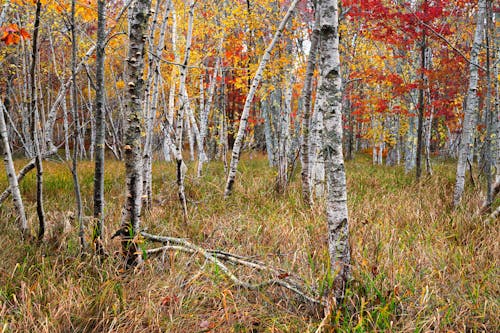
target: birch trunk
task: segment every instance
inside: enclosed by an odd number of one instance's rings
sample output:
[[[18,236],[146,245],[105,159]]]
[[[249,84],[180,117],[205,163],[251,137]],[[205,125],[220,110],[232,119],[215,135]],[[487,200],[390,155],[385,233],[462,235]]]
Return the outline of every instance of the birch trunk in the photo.
[[[273,167],[276,165],[276,161],[274,153],[274,147],[272,131],[271,120],[271,109],[267,101],[263,101],[262,104],[263,108],[262,115],[264,119],[264,130],[266,145],[266,150],[269,162],[269,166]]]
[[[102,252],[102,243],[104,227],[104,194],[105,148],[105,89],[104,80],[105,73],[104,69],[105,55],[105,35],[106,15],[105,0],[97,0],[98,11],[96,57],[96,85],[95,108],[96,112],[95,127],[95,156],[94,189],[94,210],[93,215],[96,223],[94,227],[93,238],[95,245],[96,252]]]
[[[127,266],[132,266],[141,262],[142,260],[135,236],[139,234],[142,200],[142,160],[141,137],[144,130],[143,123],[142,103],[144,97],[143,76],[146,34],[151,0],[134,0],[129,10],[129,47],[125,70],[126,80],[128,87],[126,109],[126,130],[124,140],[125,166],[126,172],[126,200],[122,222],[122,228],[119,233],[122,237],[122,244]]]
[[[256,73],[252,81],[249,92],[246,99],[240,120],[239,128],[233,147],[232,155],[224,195],[227,199],[231,194],[235,179],[241,151],[242,148],[250,110],[254,96],[262,78],[263,72],[270,58],[271,52],[277,42],[281,38],[284,29],[294,10],[299,0],[294,0],[291,4],[286,14],[282,20],[271,42],[266,49],[260,63]]]
[[[71,75],[72,79],[71,98],[72,105],[73,125],[74,130],[73,133],[74,136],[73,141],[73,154],[71,172],[73,177],[76,206],[76,215],[79,227],[79,232],[80,244],[83,252],[86,248],[86,243],[84,231],[84,226],[82,214],[82,202],[79,179],[78,178],[77,162],[78,150],[78,140],[80,132],[80,126],[78,110],[77,81],[76,83],[77,49],[77,39],[75,27],[76,23],[75,18],[75,10],[76,0],[71,0],[71,26],[72,48]]]
[[[347,280],[349,276],[350,254],[348,236],[348,217],[346,179],[344,168],[344,162],[342,150],[342,107],[341,103],[342,93],[342,86],[340,74],[339,43],[338,18],[338,0],[320,0],[320,72],[321,81],[318,90],[318,98],[319,112],[324,114],[324,120],[325,130],[323,138],[323,152],[325,163],[327,190],[326,212],[328,225],[328,243],[333,281],[333,295],[338,302],[343,297]]]
[[[199,145],[203,148],[205,143],[205,139],[207,135],[208,121],[208,115],[209,115],[216,86],[217,76],[219,69],[221,60],[220,57],[217,57],[215,65],[211,79],[210,79],[208,95],[206,103],[201,103],[201,107],[200,109],[201,113],[200,118],[200,140]],[[203,149],[203,155],[198,156],[198,161],[197,176],[201,177],[202,173],[203,165],[208,159]],[[203,80],[201,80],[200,89],[200,95],[203,95]],[[219,50],[219,54],[222,47],[222,41]]]
[[[322,147],[321,143],[323,138],[324,124],[323,114],[319,110],[319,104],[316,102],[312,123],[312,130],[310,142],[310,151],[311,197],[312,203],[316,199],[320,199],[324,198],[325,188],[325,170],[324,157],[322,151]],[[321,76],[318,83],[321,84]]]
[[[21,195],[18,184],[18,180],[16,174],[12,158],[5,119],[4,115],[8,112],[5,107],[4,103],[0,99],[0,137],[2,141],[2,145],[4,157],[4,162],[14,204],[18,214],[19,222],[19,227],[21,234],[23,238],[29,236],[28,223],[26,217],[23,201]]]
[[[191,0],[189,4],[189,8],[188,29],[186,39],[185,53],[182,65],[180,70],[179,87],[179,109],[177,113],[176,124],[176,136],[177,142],[175,154],[176,158],[178,193],[181,205],[183,209],[184,219],[186,222],[188,218],[187,211],[187,205],[184,188],[184,181],[187,168],[183,160],[182,154],[183,142],[183,124],[185,115],[184,112],[188,102],[184,99],[188,96],[184,94],[185,88],[185,84],[187,73],[187,67],[189,60],[192,36],[195,0]],[[174,33],[175,31],[175,20],[174,22]]]
[[[291,86],[286,87],[283,95],[284,103],[282,110],[279,111],[278,122],[278,131],[277,135],[278,139],[277,151],[278,161],[278,172],[276,184],[276,189],[277,193],[284,193],[286,189],[288,181],[288,152],[290,148],[290,132],[289,134],[291,109],[292,95]]]
[[[416,153],[415,155],[416,147],[415,119],[412,115],[408,120],[409,123],[408,128],[406,135],[405,142],[405,173],[409,172],[415,168],[416,160]]]
[[[166,7],[160,29],[160,34],[159,39],[153,54],[150,58],[149,64],[148,83],[148,93],[146,99],[146,106],[145,110],[146,122],[146,136],[143,154],[143,164],[144,168],[143,175],[144,206],[150,209],[152,204],[152,161],[155,118],[158,105],[158,98],[160,83],[160,68],[159,59],[165,45],[165,37],[168,19],[171,6],[171,1],[167,1]],[[156,6],[155,17],[155,22],[157,13],[160,10],[159,1]],[[152,31],[150,38],[150,44],[153,44],[154,35]]]
[[[477,23],[471,53],[469,71],[470,74],[469,81],[468,91],[466,99],[466,107],[464,111],[464,118],[462,128],[462,133],[457,166],[456,179],[454,194],[453,204],[456,208],[461,200],[464,189],[465,181],[465,174],[467,166],[467,161],[471,148],[471,140],[474,130],[473,126],[475,114],[478,104],[478,100],[477,93],[479,76],[478,75],[478,67],[479,61],[478,57],[480,50],[483,37],[484,21],[486,6],[486,0],[479,0],[479,7],[477,15]]]

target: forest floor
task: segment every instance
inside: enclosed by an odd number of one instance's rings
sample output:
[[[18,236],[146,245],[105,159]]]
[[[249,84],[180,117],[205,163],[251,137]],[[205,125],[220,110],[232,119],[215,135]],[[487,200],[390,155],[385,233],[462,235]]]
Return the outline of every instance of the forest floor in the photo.
[[[106,200],[106,229],[105,246],[111,255],[103,262],[93,255],[81,256],[76,223],[68,218],[75,205],[72,178],[67,164],[47,161],[44,168],[45,209],[49,223],[45,243],[21,242],[10,198],[0,209],[0,332],[314,332],[324,317],[323,311],[295,294],[278,286],[269,286],[257,291],[236,287],[218,267],[193,254],[171,251],[147,258],[143,266],[133,271],[123,271],[119,256],[120,242],[109,238],[118,228],[124,195],[124,168],[121,162],[108,160],[106,166],[105,190]],[[360,156],[347,164],[352,276],[344,303],[335,308],[325,327],[325,331],[356,332],[500,332],[499,221],[486,223],[475,214],[482,198],[480,191],[469,184],[462,209],[451,209],[455,163],[435,162],[435,174],[416,183],[413,174],[405,175],[402,167],[373,166],[367,156]],[[323,290],[329,281],[326,224],[321,204],[310,210],[301,201],[300,178],[297,172],[285,196],[273,192],[274,172],[263,155],[247,154],[241,162],[233,197],[223,200],[224,175],[223,166],[220,162],[210,162],[202,179],[195,179],[192,164],[186,183],[189,218],[185,223],[177,200],[174,164],[155,163],[153,181],[155,194],[153,208],[143,215],[143,226],[151,233],[185,238],[207,249],[218,249],[253,258],[300,276],[306,285]],[[92,162],[80,162],[79,171],[86,215],[92,215],[93,166]],[[23,179],[21,188],[34,234],[36,230],[35,195],[35,172]],[[227,265],[242,280],[256,282],[264,280],[270,276],[245,267]],[[7,188],[5,173],[0,173],[0,190]],[[152,248],[159,245],[143,242],[143,248]],[[16,162],[17,170],[25,161],[20,160]]]

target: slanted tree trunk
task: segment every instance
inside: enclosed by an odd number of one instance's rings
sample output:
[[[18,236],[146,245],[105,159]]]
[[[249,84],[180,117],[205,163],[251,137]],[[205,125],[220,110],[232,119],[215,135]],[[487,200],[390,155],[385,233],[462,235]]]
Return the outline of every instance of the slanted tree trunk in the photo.
[[[342,93],[340,70],[338,17],[339,13],[337,0],[320,0],[320,75],[321,79],[318,88],[318,104],[319,110],[324,116],[323,154],[325,162],[327,188],[326,211],[328,227],[328,243],[333,281],[333,295],[338,302],[343,297],[347,280],[349,276],[350,254],[348,235],[348,217],[346,179],[342,149],[342,107],[341,103]]]
[[[105,91],[104,79],[105,43],[105,35],[106,15],[105,0],[97,0],[98,11],[96,57],[96,82],[95,111],[96,115],[95,124],[95,162],[94,185],[94,212],[93,214],[95,221],[93,236],[96,252],[102,253],[102,242],[104,227],[104,182],[105,160]]]
[[[19,188],[18,182],[12,158],[4,114],[8,112],[2,100],[0,100],[0,138],[2,142],[2,147],[7,176],[12,194],[14,204],[18,214],[20,231],[23,238],[29,236],[28,222],[27,221],[23,202]]]
[[[225,188],[224,195],[227,199],[231,194],[235,179],[241,151],[251,107],[254,96],[262,78],[263,72],[270,58],[272,50],[279,39],[280,39],[284,29],[294,10],[299,0],[294,0],[291,4],[286,14],[282,20],[271,42],[266,49],[253,79],[245,102],[240,121],[238,132],[234,143],[228,175]]]
[[[469,71],[470,75],[469,79],[469,83],[464,112],[464,116],[462,128],[462,133],[457,166],[456,179],[454,194],[453,204],[456,208],[461,200],[464,189],[465,181],[465,174],[468,163],[468,158],[471,148],[471,140],[474,130],[473,126],[475,114],[478,104],[477,90],[478,88],[478,67],[479,61],[478,57],[483,37],[484,20],[486,8],[486,0],[479,0],[479,8],[477,14],[477,20],[475,33],[471,53]]]
[[[143,76],[146,34],[151,0],[134,0],[131,5],[128,18],[129,26],[129,48],[126,61],[125,74],[128,87],[126,98],[126,130],[124,138],[124,155],[126,174],[126,199],[122,221],[122,227],[117,234],[122,236],[122,247],[126,260],[126,266],[132,266],[140,263],[142,259],[136,238],[139,234],[142,203],[142,147],[143,119],[142,106],[144,95],[144,83]]]

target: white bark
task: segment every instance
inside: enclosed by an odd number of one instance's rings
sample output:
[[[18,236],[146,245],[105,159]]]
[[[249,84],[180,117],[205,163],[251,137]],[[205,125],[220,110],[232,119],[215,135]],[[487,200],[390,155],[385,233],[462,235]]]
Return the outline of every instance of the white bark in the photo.
[[[477,94],[479,77],[478,72],[479,59],[478,58],[483,37],[484,23],[486,8],[486,0],[479,0],[479,7],[477,15],[477,21],[473,44],[471,50],[469,73],[470,73],[468,91],[466,99],[466,107],[464,111],[464,118],[462,126],[462,133],[458,159],[453,203],[455,207],[459,205],[464,190],[465,180],[465,174],[468,163],[468,157],[471,150],[472,139],[474,132],[473,124],[476,110],[478,106],[478,99]]]
[[[348,217],[346,179],[344,168],[344,162],[342,150],[342,107],[341,103],[342,93],[342,86],[340,74],[338,15],[338,0],[320,0],[320,35],[321,39],[320,46],[320,74],[321,80],[318,90],[318,98],[319,112],[324,114],[324,122],[325,128],[322,151],[325,161],[325,167],[327,179],[327,194],[326,209],[328,228],[328,243],[333,281],[333,295],[338,300],[343,297],[346,283],[349,276],[350,254],[348,236]]]
[[[304,85],[301,96],[303,99],[302,138],[300,156],[302,169],[301,173],[302,185],[302,193],[303,199],[308,205],[312,204],[311,190],[310,153],[311,146],[310,141],[310,122],[312,107],[312,94],[314,71],[316,67],[318,47],[319,43],[319,19],[318,10],[316,10],[314,27],[311,37],[311,44],[307,62]]]
[[[25,236],[28,234],[28,225],[27,221],[23,202],[19,188],[18,184],[18,180],[16,174],[13,162],[5,120],[4,113],[8,113],[2,100],[0,100],[0,136],[2,143],[3,152],[4,156],[4,162],[6,169],[7,176],[9,183],[12,195],[13,201],[17,211],[19,220],[19,227],[22,235]]]
[[[220,57],[217,57],[214,70],[209,85],[209,89],[206,103],[200,103],[200,128],[199,145],[203,148],[199,151],[198,162],[198,166],[197,173],[198,177],[201,177],[203,165],[208,159],[204,150],[205,139],[207,134],[208,122],[208,116],[210,112],[211,107],[213,98],[215,91],[217,75],[219,71],[220,63]],[[203,96],[203,79],[201,79],[200,86],[200,96]],[[220,46],[219,52],[221,48]]]
[[[263,55],[258,68],[252,81],[249,92],[246,99],[240,120],[238,132],[234,143],[230,166],[225,189],[224,194],[225,197],[230,196],[236,175],[238,165],[246,129],[251,106],[254,96],[262,78],[263,72],[270,58],[272,50],[277,42],[281,37],[284,29],[294,10],[299,0],[294,0],[291,4],[286,14],[282,20],[271,42],[266,49]]]
[[[158,98],[160,83],[160,66],[159,59],[164,48],[165,44],[165,38],[168,18],[171,7],[171,1],[169,0],[166,4],[165,10],[160,29],[160,33],[158,41],[149,62],[149,68],[147,86],[148,93],[146,99],[145,107],[146,127],[146,135],[143,152],[143,180],[144,202],[144,207],[151,208],[152,202],[152,168],[154,129],[158,104]],[[151,30],[154,30],[158,13],[160,10],[160,2],[158,2],[156,7],[155,16]],[[151,31],[150,40],[150,44],[153,45],[154,33]]]
[[[187,220],[187,206],[184,188],[184,180],[187,169],[182,159],[183,131],[184,111],[187,105],[187,94],[184,94],[185,88],[185,84],[187,73],[187,67],[189,60],[192,37],[195,0],[190,0],[189,7],[188,29],[186,39],[185,53],[182,65],[180,70],[179,87],[179,108],[176,121],[176,134],[177,144],[175,153],[177,166],[177,175],[178,191],[179,197],[184,214],[184,219]]]
[[[143,125],[142,105],[144,94],[143,79],[146,32],[150,8],[150,0],[134,0],[129,11],[129,45],[125,73],[128,87],[127,91],[126,130],[124,142],[126,177],[126,201],[122,223],[122,228],[119,233],[122,237],[122,244],[127,266],[134,265],[141,261],[140,252],[134,238],[139,232],[142,203],[142,156],[141,137],[144,130]]]
[[[325,192],[325,171],[324,158],[321,150],[322,146],[321,144],[323,135],[324,125],[323,114],[318,110],[319,104],[316,102],[313,115],[312,124],[312,129],[310,137],[310,164],[311,190],[311,202],[314,202],[314,199],[319,199],[324,198]],[[319,84],[321,84],[321,77],[319,80]]]

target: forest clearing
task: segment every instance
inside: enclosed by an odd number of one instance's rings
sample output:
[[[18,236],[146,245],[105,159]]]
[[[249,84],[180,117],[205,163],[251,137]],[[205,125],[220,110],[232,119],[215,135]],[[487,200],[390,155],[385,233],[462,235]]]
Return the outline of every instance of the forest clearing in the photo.
[[[87,0],[2,0],[0,11],[0,150],[4,161],[0,181],[0,332],[500,332],[500,110],[500,8],[494,0]]]

